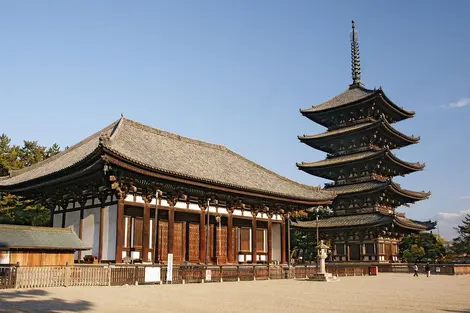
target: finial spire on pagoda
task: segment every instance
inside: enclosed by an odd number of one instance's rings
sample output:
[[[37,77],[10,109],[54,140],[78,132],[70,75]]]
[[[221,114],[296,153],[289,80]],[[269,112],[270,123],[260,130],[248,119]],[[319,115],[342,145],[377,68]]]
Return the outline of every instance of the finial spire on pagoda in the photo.
[[[363,86],[363,85],[360,80],[361,75],[360,62],[359,47],[358,34],[355,29],[355,22],[356,21],[352,20],[351,43],[351,61],[352,79],[353,81],[349,88],[359,87],[357,86]]]

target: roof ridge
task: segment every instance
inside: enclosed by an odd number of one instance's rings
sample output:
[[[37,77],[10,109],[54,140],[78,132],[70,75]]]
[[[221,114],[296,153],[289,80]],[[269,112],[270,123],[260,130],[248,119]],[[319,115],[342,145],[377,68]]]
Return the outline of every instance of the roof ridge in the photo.
[[[175,133],[170,132],[146,125],[136,121],[125,118],[125,122],[128,123],[134,127],[137,127],[145,131],[149,131],[158,135],[165,136],[174,139],[184,141],[188,143],[194,144],[223,151],[228,150],[226,146],[212,143],[184,136],[179,135]],[[116,131],[117,132],[118,128]]]
[[[77,143],[73,145],[67,149],[60,152],[59,153],[39,162],[23,168],[16,170],[10,170],[9,173],[10,173],[9,177],[14,177],[46,164],[51,162],[69,153],[79,146],[83,145],[98,136],[105,131],[106,131],[114,125],[119,121],[115,121],[109,125],[97,132],[96,132]]]
[[[39,231],[61,232],[73,232],[73,230],[72,229],[67,227],[68,228],[47,227],[36,226],[24,225],[3,224],[2,224],[0,224],[0,228],[22,229],[26,230]]]
[[[328,193],[332,193],[325,190],[324,190],[319,186],[313,186],[305,184],[300,183],[296,181],[292,180],[273,171],[268,169],[267,168],[256,163],[231,150],[227,148],[226,149],[227,151],[232,154],[241,159],[250,163],[256,167],[270,173],[287,182],[296,184],[305,188],[310,189],[314,191],[318,191]]]

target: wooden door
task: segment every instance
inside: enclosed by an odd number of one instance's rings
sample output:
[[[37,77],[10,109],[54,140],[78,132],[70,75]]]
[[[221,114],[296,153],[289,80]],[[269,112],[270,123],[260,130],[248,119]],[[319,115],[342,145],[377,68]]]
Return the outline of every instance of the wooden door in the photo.
[[[169,222],[160,220],[159,222],[158,229],[158,235],[159,233],[158,240],[159,241],[158,248],[158,261],[166,263],[168,259],[167,257],[168,251],[168,223]]]
[[[189,262],[194,263],[198,263],[199,261],[199,224],[194,223],[190,223],[189,228]]]
[[[185,238],[186,230],[185,223],[183,222],[175,222],[174,227],[173,252],[173,256],[174,264],[180,264],[184,262],[185,260],[185,253],[186,249],[185,244],[186,242]]]
[[[216,246],[216,250],[217,260],[218,264],[223,264],[227,263],[227,226],[223,226],[221,227],[217,227],[216,231],[217,241]]]

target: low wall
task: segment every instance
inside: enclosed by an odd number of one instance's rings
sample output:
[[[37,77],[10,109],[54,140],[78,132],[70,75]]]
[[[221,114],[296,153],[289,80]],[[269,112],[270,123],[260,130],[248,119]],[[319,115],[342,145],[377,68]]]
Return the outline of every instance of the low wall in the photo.
[[[174,266],[169,270],[166,265],[147,265],[137,264],[135,265],[87,265],[26,267],[14,265],[0,266],[0,289],[11,288],[32,288],[70,286],[112,286],[146,284],[165,284],[206,283],[276,279],[304,279],[318,272],[315,265],[297,265],[292,267],[277,265],[230,265],[216,266],[190,265],[186,266],[182,265]],[[327,263],[326,268],[327,272],[337,276],[362,276],[369,275],[370,266],[377,266],[380,273],[412,273],[414,264]],[[431,264],[432,273],[438,275],[453,275],[470,274],[470,264]],[[424,273],[424,266],[420,265],[420,271]]]

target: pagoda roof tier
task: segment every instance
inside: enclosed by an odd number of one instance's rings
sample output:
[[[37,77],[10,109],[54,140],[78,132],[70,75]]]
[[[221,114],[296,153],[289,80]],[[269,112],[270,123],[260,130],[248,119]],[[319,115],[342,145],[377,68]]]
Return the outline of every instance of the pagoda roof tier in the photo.
[[[323,201],[330,202],[334,198],[334,194],[322,190],[318,187],[310,186],[298,183],[275,173],[245,158],[223,146],[209,143],[185,137],[150,127],[123,117],[117,121],[73,146],[48,159],[21,170],[11,171],[9,176],[0,178],[0,191],[23,193],[45,185],[50,186],[54,180],[58,183],[74,174],[87,171],[93,161],[94,170],[100,163],[102,173],[104,164],[104,159],[134,168],[143,169],[149,173],[167,177],[173,180],[201,186],[238,192],[281,197],[285,199],[292,199],[319,202]]]
[[[387,191],[393,194],[407,198],[411,202],[427,199],[431,194],[430,192],[420,191],[413,191],[402,188],[399,184],[388,179],[382,181],[378,180],[373,180],[365,182],[356,183],[340,185],[336,185],[329,187],[325,188],[325,190],[332,191],[339,196],[343,196],[355,194],[373,193],[383,191]]]
[[[395,215],[385,215],[376,211],[376,213],[360,214],[355,215],[337,216],[323,218],[318,220],[318,228],[327,229],[352,228],[355,227],[373,227],[390,224],[394,224],[403,228],[412,230],[423,231],[434,229],[436,224],[430,221],[424,222],[409,219],[403,216]],[[298,229],[315,231],[317,225],[316,221],[298,221],[296,222],[292,222],[292,227]]]
[[[395,128],[382,116],[380,119],[370,119],[354,125],[324,132],[319,134],[298,136],[298,138],[301,142],[319,150],[329,153],[336,153],[337,151],[330,145],[335,141],[342,140],[347,137],[356,137],[359,144],[361,138],[367,135],[374,135],[376,131],[378,136],[381,134],[397,147],[403,147],[409,145],[418,143],[421,137],[409,136],[404,134]],[[368,149],[369,145],[363,148]],[[369,144],[373,144],[371,141]]]
[[[381,88],[372,90],[366,88],[361,85],[353,85],[348,89],[336,96],[318,105],[305,109],[301,109],[300,111],[303,115],[316,122],[327,127],[333,126],[328,120],[323,118],[327,115],[336,114],[334,115],[340,114],[340,111],[345,109],[349,110],[353,106],[365,105],[370,108],[375,107],[380,108],[380,112],[387,112],[393,122],[402,120],[413,117],[415,113],[414,111],[410,111],[398,106],[389,99]]]
[[[404,161],[395,156],[389,149],[383,149],[385,150],[373,151],[368,151],[355,153],[339,156],[330,157],[320,161],[306,163],[308,162],[296,163],[299,169],[311,174],[328,179],[335,179],[328,173],[337,168],[342,168],[345,166],[369,163],[373,164],[372,168],[376,168],[376,165],[383,163],[390,166],[387,168],[396,167],[398,173],[392,176],[407,174],[424,169],[425,165],[418,162],[414,163]],[[380,173],[380,168],[375,170],[375,171]]]

